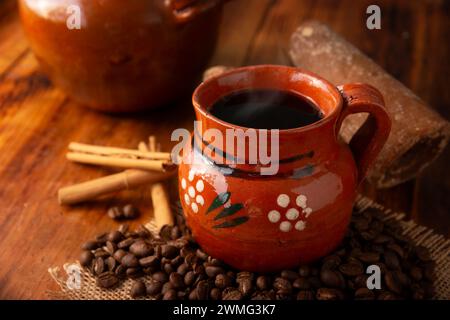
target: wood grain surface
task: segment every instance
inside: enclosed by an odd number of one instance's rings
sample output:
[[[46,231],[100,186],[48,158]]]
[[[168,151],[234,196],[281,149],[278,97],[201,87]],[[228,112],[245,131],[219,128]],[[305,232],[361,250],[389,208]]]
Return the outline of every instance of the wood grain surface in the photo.
[[[71,101],[40,72],[21,29],[14,0],[0,0],[0,283],[0,299],[47,299],[46,291],[58,289],[47,273],[47,268],[77,259],[82,241],[102,232],[115,228],[119,225],[105,215],[106,209],[113,204],[135,203],[143,213],[132,225],[145,222],[151,218],[152,210],[147,188],[123,192],[75,207],[59,207],[56,195],[58,188],[108,174],[110,170],[68,163],[64,157],[68,143],[72,141],[131,148],[154,133],[167,151],[170,147],[170,133],[177,127],[192,128],[193,112],[188,96],[182,103],[154,112],[136,115],[112,116],[88,110]],[[209,64],[240,65],[268,63],[290,64],[287,49],[290,34],[303,20],[314,18],[326,23],[342,34],[415,92],[445,117],[449,118],[450,93],[448,89],[449,59],[450,2],[443,0],[412,1],[406,0],[377,1],[382,10],[382,29],[374,31],[365,28],[366,9],[373,1],[295,0],[236,0],[227,4],[216,53]],[[448,236],[450,231],[450,198],[449,147],[446,152],[417,179],[388,190],[375,190],[369,186],[362,187],[363,192],[390,208],[405,212],[420,223],[427,225]]]

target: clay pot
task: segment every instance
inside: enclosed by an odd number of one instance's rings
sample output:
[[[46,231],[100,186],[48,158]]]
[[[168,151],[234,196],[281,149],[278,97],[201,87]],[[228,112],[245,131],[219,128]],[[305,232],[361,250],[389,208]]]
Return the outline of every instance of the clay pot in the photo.
[[[80,103],[95,109],[111,112],[127,112],[153,108],[167,104],[190,92],[208,61],[215,46],[222,9],[222,0],[201,1],[197,0],[60,0],[56,1],[40,0],[19,0],[23,25],[31,46],[43,69],[55,84]],[[80,23],[77,28],[77,17]]]
[[[201,84],[194,93],[193,102],[197,120],[201,123],[183,154],[183,161],[179,167],[179,189],[182,205],[194,237],[206,252],[239,269],[263,272],[293,267],[301,263],[309,262],[327,254],[339,245],[348,226],[358,186],[386,141],[390,131],[390,119],[384,108],[383,98],[377,89],[365,84],[347,84],[338,89],[320,77],[304,70],[282,66],[265,65],[239,68],[210,79]],[[206,129],[215,129],[225,135],[227,129],[246,129],[213,117],[208,111],[218,99],[232,92],[252,88],[291,91],[308,97],[320,108],[324,116],[321,120],[303,127],[279,131],[279,168],[276,175],[261,175],[262,163],[229,165],[219,161],[223,150],[223,157],[234,158],[238,154],[223,149],[223,145],[206,133]],[[337,139],[342,120],[350,114],[368,112],[370,116],[363,130],[357,133],[348,146]],[[257,143],[245,145],[247,155],[251,149],[268,140],[258,140],[263,131],[257,130],[258,138]],[[217,152],[211,153],[212,147]]]

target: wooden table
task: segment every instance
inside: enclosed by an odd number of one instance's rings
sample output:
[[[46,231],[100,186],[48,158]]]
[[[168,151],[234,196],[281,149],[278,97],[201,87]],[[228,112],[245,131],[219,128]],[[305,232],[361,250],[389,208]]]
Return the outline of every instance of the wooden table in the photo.
[[[14,0],[0,0],[0,281],[0,298],[15,299],[46,299],[46,290],[57,290],[46,268],[77,259],[81,242],[101,232],[115,228],[118,224],[105,215],[106,208],[115,203],[137,203],[143,214],[133,225],[149,220],[152,212],[146,189],[124,192],[87,204],[71,207],[59,207],[56,196],[58,188],[104,175],[111,171],[69,163],[64,159],[68,143],[72,141],[128,147],[134,147],[141,140],[155,133],[166,149],[170,148],[168,141],[172,130],[179,127],[192,128],[193,113],[188,99],[169,110],[162,110],[138,116],[111,116],[94,112],[77,105],[54,87],[40,71],[21,30]],[[449,7],[446,1],[435,0],[423,1],[377,1],[382,9],[382,30],[372,31],[365,28],[366,7],[374,1],[294,0],[273,1],[263,0],[239,0],[227,5],[218,45],[211,64],[240,65],[267,63],[291,64],[286,51],[290,33],[305,19],[314,18],[325,22],[341,33],[414,91],[443,115],[449,119],[450,92],[448,88],[448,76],[450,72],[448,39],[449,25]],[[449,208],[450,174],[448,168],[450,155],[448,147],[446,153],[417,179],[389,190],[376,191],[368,185],[363,188],[364,193],[391,208],[404,211],[418,221],[448,235],[450,230]]]

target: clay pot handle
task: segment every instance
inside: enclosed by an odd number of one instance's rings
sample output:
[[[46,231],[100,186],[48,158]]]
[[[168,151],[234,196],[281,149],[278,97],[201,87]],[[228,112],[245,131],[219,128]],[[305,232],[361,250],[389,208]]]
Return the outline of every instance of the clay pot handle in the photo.
[[[343,121],[348,115],[358,113],[368,113],[369,116],[365,122],[352,138],[349,144],[355,159],[358,170],[358,183],[362,182],[371,166],[383,147],[389,135],[391,127],[391,121],[389,116],[384,107],[384,99],[380,92],[375,88],[366,84],[354,83],[356,84],[348,84],[338,87],[344,99],[343,109],[336,126],[336,136],[338,135]]]
[[[166,7],[170,10],[173,17],[176,23],[182,24],[194,20],[198,16],[212,9],[221,4],[225,0],[169,0],[165,2]]]

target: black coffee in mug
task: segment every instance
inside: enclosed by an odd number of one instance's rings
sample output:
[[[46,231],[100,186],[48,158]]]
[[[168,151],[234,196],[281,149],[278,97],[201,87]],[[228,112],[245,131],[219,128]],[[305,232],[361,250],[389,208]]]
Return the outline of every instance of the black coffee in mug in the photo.
[[[223,97],[216,102],[209,110],[212,115],[222,120],[232,124],[248,128],[267,129],[289,129],[296,128],[308,125],[318,121],[323,118],[322,112],[314,103],[304,96],[288,91],[283,91],[267,89],[247,89],[231,93]]]

